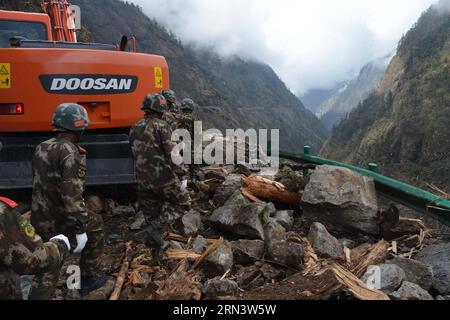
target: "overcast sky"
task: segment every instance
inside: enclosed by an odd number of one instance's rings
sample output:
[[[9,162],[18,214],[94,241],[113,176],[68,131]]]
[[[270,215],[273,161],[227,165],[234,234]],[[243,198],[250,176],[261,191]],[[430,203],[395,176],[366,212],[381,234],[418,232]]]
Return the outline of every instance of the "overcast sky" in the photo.
[[[438,0],[239,0],[131,0],[143,7],[145,13],[154,18],[174,33],[184,43],[202,47],[211,47],[222,55],[227,56],[235,54],[247,59],[252,59],[269,64],[294,93],[301,94],[313,88],[328,88],[339,82],[347,80],[357,73],[364,64],[376,58],[385,56],[395,51],[398,41],[418,19],[421,13]]]

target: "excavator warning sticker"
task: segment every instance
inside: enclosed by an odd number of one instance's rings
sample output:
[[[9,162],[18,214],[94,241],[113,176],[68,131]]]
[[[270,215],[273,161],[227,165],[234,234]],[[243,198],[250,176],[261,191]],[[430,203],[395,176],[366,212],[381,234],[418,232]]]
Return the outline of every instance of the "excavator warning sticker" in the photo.
[[[163,88],[163,77],[162,68],[160,67],[155,67],[154,69],[155,83],[155,87],[161,89]]]
[[[11,71],[10,64],[8,63],[0,63],[0,89],[10,89],[11,87]]]

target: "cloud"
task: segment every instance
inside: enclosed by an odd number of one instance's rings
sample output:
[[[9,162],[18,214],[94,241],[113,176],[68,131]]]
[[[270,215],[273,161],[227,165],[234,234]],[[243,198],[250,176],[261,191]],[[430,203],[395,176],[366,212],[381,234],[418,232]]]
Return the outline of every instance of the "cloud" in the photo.
[[[223,56],[235,55],[269,64],[294,93],[301,94],[313,88],[330,88],[335,84],[349,79],[366,63],[374,59],[388,55],[394,51],[400,38],[417,20],[422,12],[438,0],[262,0],[261,0],[132,0],[141,6],[146,14],[154,18],[174,33],[182,42],[199,47],[211,48]]]

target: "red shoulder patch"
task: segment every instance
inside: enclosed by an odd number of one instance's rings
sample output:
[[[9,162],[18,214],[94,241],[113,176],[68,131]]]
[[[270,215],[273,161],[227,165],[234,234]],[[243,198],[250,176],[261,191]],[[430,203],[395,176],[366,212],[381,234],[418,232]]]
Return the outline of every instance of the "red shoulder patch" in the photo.
[[[81,153],[86,154],[87,152],[88,151],[79,145],[77,145],[78,148]]]
[[[12,209],[13,209],[19,206],[18,205],[18,204],[12,200],[4,197],[0,197],[0,201],[4,203],[10,207]]]

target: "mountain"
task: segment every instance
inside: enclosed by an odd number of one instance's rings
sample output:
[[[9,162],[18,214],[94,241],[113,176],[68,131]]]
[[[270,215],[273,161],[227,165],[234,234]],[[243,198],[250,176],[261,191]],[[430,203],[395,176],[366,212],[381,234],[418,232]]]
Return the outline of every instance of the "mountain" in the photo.
[[[315,113],[321,105],[323,103],[329,99],[333,96],[338,93],[338,91],[348,82],[344,82],[338,84],[330,89],[313,89],[309,90],[306,94],[298,96],[299,98],[304,104],[308,109]]]
[[[321,151],[323,156],[364,166],[373,161],[380,165],[381,172],[421,186],[426,182],[433,183],[443,188],[450,189],[450,14],[450,1],[446,0],[424,12],[417,24],[400,40],[396,56],[392,60],[378,88],[335,129]]]
[[[361,70],[356,78],[350,81],[343,86],[332,96],[321,104],[317,109],[316,114],[325,126],[330,130],[341,122],[347,115],[351,111],[355,108],[375,89],[385,72],[390,60],[390,56],[378,59],[377,59],[365,65]]]
[[[199,113],[206,126],[220,129],[233,128],[280,129],[281,147],[285,149],[297,150],[307,143],[319,150],[327,135],[327,131],[317,118],[293,95],[270,67],[264,64],[248,61],[235,57],[224,59],[213,53],[206,51],[200,52],[185,46],[173,35],[144,14],[141,8],[135,5],[117,0],[72,0],[71,3],[81,7],[84,28],[83,39],[90,38],[95,42],[110,43],[118,43],[123,35],[135,35],[138,42],[138,51],[162,55],[166,57],[169,64],[171,75],[171,87],[176,91],[179,98],[192,97],[201,107]],[[39,0],[24,1],[0,0],[0,8],[37,11]]]

